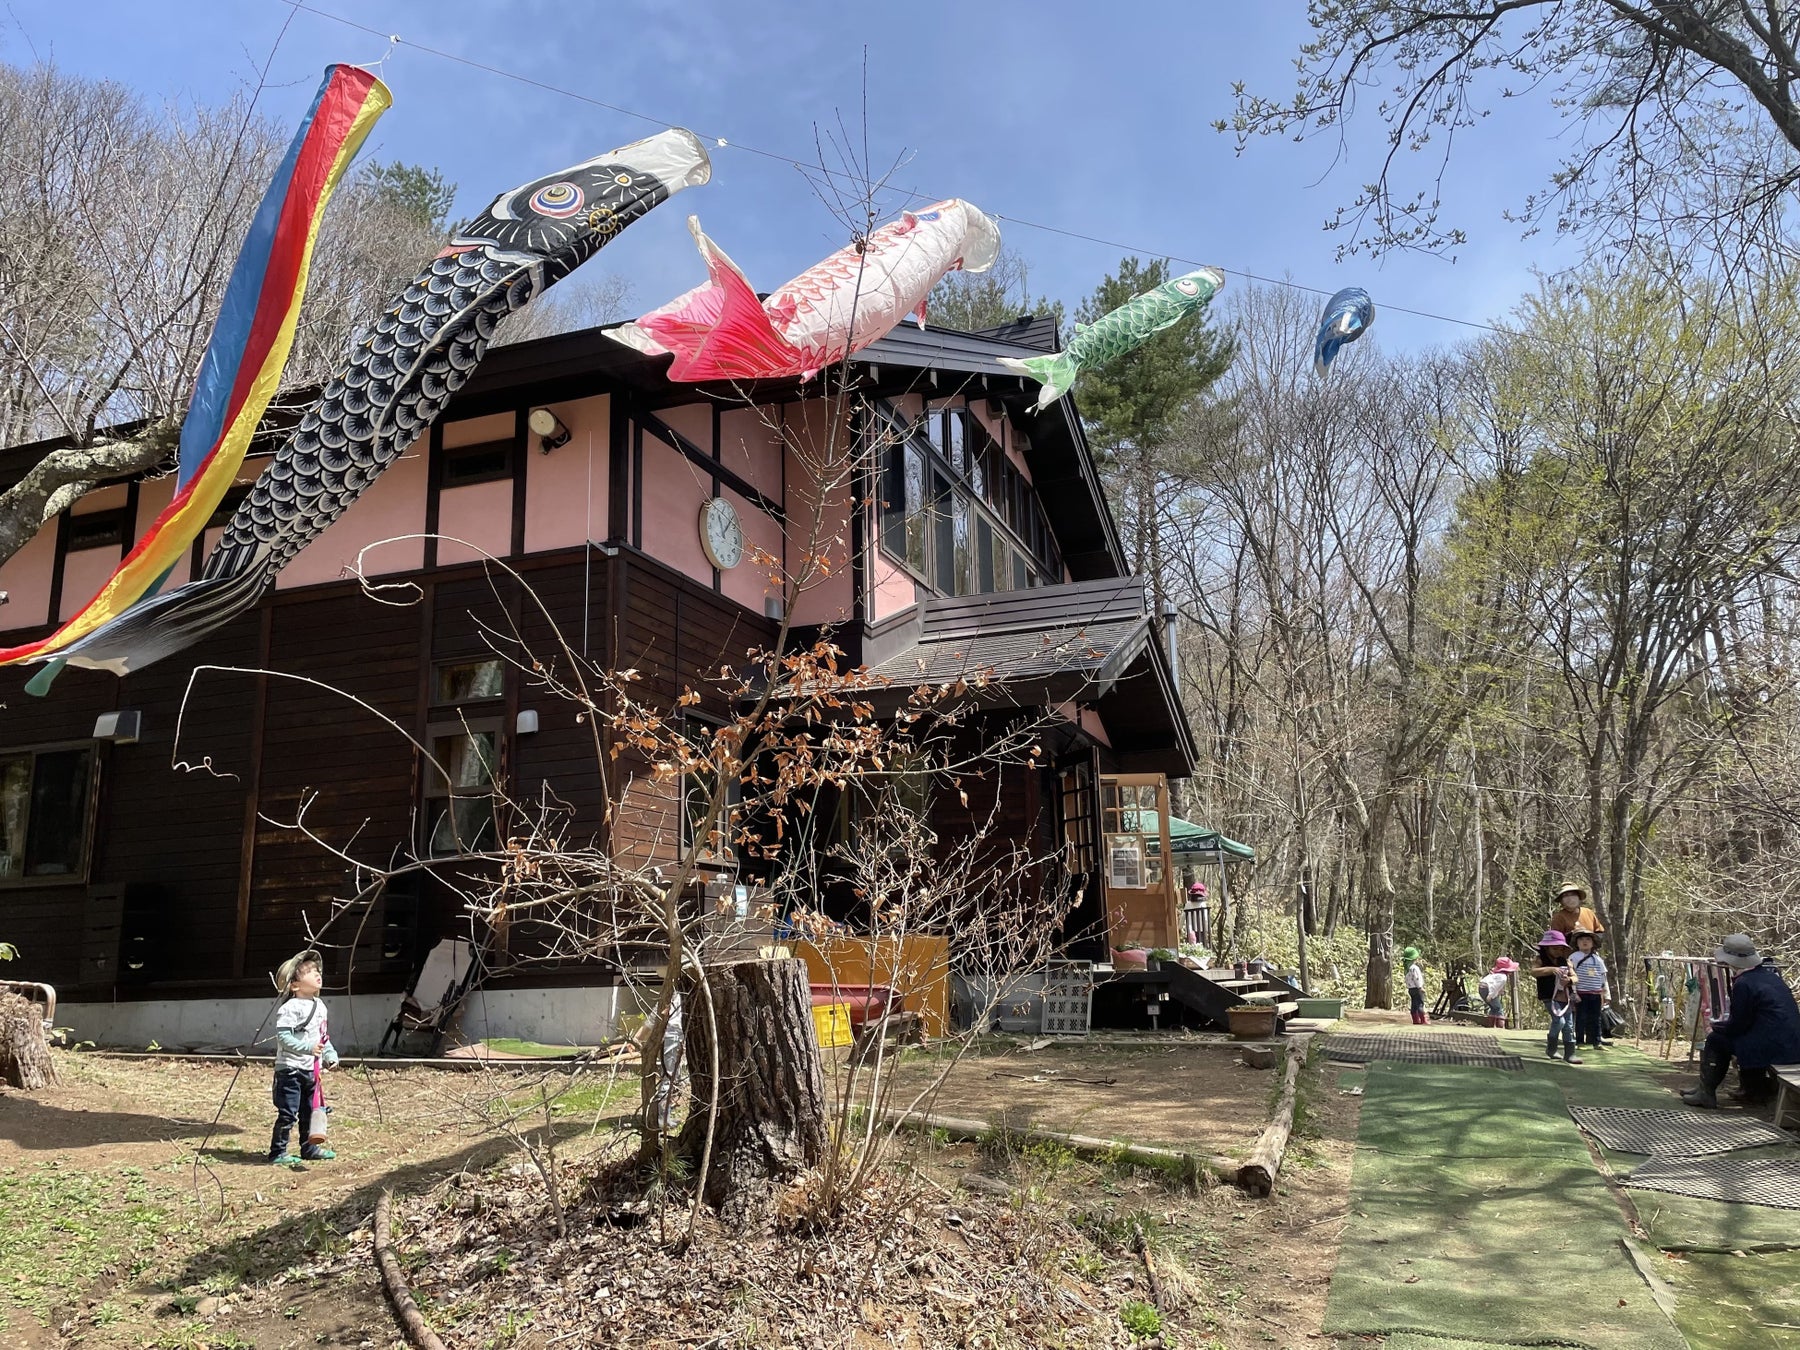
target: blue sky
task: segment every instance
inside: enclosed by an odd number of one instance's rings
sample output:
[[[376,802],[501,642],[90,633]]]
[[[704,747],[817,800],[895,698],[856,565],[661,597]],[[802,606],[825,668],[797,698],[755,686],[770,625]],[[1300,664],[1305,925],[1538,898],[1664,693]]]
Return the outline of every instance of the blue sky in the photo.
[[[1367,286],[1381,310],[1375,337],[1390,350],[1449,345],[1471,330],[1398,312],[1403,306],[1480,322],[1505,312],[1532,285],[1531,268],[1568,265],[1574,253],[1544,237],[1523,241],[1499,213],[1541,183],[1556,158],[1558,121],[1545,107],[1516,103],[1463,139],[1442,198],[1472,236],[1456,261],[1414,255],[1340,261],[1322,223],[1371,173],[1383,146],[1377,124],[1361,126],[1332,170],[1333,145],[1263,140],[1242,157],[1209,123],[1230,113],[1232,81],[1283,96],[1291,90],[1294,54],[1308,33],[1300,0],[933,0],[855,5],[809,0],[608,0],[316,0],[316,7],[476,61],[735,143],[714,151],[714,181],[636,225],[592,265],[626,275],[642,308],[661,303],[702,276],[682,220],[693,211],[760,288],[770,289],[845,242],[844,231],[794,167],[735,147],[748,146],[816,162],[815,129],[843,122],[861,139],[864,52],[867,48],[870,160],[883,169],[906,152],[893,183],[931,197],[961,196],[999,217],[1007,241],[1031,263],[1033,288],[1074,302],[1119,261],[1123,249],[1028,228],[1023,221],[1319,287]],[[375,62],[385,41],[277,0],[11,0],[0,12],[0,57],[17,63],[47,57],[71,72],[123,81],[152,97],[220,102],[247,85],[287,22],[260,106],[285,126],[301,113],[328,61]],[[403,41],[381,70],[396,98],[364,154],[433,164],[460,185],[458,211],[471,212],[511,185],[650,133],[651,123],[432,56]]]

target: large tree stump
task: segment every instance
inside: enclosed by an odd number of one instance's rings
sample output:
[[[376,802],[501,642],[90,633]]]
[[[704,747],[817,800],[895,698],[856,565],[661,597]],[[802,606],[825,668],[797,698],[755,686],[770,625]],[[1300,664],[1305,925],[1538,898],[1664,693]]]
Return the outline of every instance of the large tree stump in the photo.
[[[34,1092],[57,1081],[43,1028],[43,1014],[37,1005],[15,993],[0,990],[0,1079],[12,1087]]]
[[[709,968],[706,975],[717,1029],[718,1105],[703,1199],[722,1213],[740,1217],[758,1206],[774,1186],[822,1162],[827,1149],[827,1102],[805,965],[797,959],[740,962]],[[707,1017],[707,995],[692,981],[684,994],[685,1024],[684,1045],[690,1080],[689,1112],[676,1148],[697,1168],[705,1148],[713,1082],[714,1037]]]

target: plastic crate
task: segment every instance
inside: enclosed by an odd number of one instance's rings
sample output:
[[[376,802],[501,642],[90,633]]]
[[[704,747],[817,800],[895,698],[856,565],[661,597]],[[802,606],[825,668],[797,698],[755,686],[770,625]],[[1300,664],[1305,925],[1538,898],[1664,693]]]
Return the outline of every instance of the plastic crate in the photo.
[[[1091,963],[1067,963],[1054,966],[1047,972],[1042,999],[1041,1033],[1051,1035],[1087,1035],[1091,1025],[1093,980]]]
[[[812,1013],[818,1043],[821,1049],[828,1049],[848,1046],[853,1043],[849,1004],[839,1002],[813,1006]]]

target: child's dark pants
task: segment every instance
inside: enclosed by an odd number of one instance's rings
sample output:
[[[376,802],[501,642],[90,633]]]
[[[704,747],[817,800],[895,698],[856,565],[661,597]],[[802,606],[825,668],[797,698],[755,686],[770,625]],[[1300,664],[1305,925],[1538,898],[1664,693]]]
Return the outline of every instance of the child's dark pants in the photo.
[[[1597,1047],[1601,1044],[1601,1019],[1602,995],[1600,991],[1579,992],[1575,1012],[1577,1045],[1585,1044]]]
[[[303,1157],[306,1151],[304,1146],[310,1131],[313,1078],[310,1070],[278,1068],[275,1072],[272,1095],[277,1114],[270,1147],[270,1160],[274,1161],[288,1155],[290,1132],[298,1125]]]

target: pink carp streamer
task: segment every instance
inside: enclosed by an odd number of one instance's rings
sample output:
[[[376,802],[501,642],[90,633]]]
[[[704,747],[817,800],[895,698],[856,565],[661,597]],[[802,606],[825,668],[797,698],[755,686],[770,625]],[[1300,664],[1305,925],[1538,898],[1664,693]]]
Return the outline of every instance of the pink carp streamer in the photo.
[[[674,354],[667,377],[682,382],[809,377],[883,337],[910,313],[924,323],[926,299],[933,287],[951,270],[985,271],[995,263],[1001,235],[992,220],[967,202],[951,198],[879,228],[866,239],[836,252],[760,301],[739,267],[700,229],[697,216],[688,222],[709,273],[708,281],[609,335],[650,355]]]

